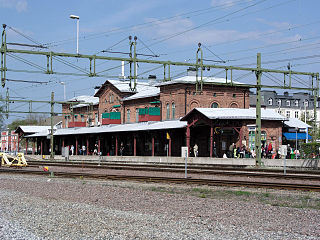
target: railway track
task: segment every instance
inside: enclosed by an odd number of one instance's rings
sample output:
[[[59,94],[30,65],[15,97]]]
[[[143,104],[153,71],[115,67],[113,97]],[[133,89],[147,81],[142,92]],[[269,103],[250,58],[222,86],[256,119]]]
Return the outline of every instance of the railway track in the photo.
[[[72,178],[90,179],[113,180],[120,180],[146,182],[166,183],[185,184],[205,185],[212,186],[225,186],[238,187],[267,188],[277,189],[294,190],[313,191],[320,192],[320,185],[306,184],[279,183],[267,182],[238,181],[234,180],[218,180],[206,179],[186,178],[164,177],[141,176],[121,175],[112,175],[92,173],[80,172],[62,172],[54,172],[54,176]],[[39,170],[17,169],[1,168],[0,173],[23,174],[44,175],[48,175],[48,172],[46,172]]]
[[[306,171],[288,170],[286,175],[283,174],[283,170],[267,169],[258,169],[254,168],[250,169],[238,168],[223,167],[201,166],[188,166],[188,173],[191,174],[214,175],[233,176],[239,176],[256,178],[260,178],[262,177],[267,178],[286,179],[309,180],[320,181],[320,171]],[[152,164],[138,164],[116,163],[92,163],[84,162],[86,163],[76,162],[58,162],[36,161],[28,161],[29,166],[44,166],[42,165],[51,166],[62,167],[83,168],[106,169],[118,170],[141,171],[146,171],[180,173],[184,172],[185,170],[183,165],[174,165]]]

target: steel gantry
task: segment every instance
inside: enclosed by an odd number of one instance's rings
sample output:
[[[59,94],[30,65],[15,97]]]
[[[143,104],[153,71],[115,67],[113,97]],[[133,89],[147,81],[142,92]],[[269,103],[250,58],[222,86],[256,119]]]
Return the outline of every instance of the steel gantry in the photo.
[[[65,114],[70,114],[68,113],[58,112],[54,112],[54,108],[55,104],[66,104],[70,105],[72,114],[74,119],[73,106],[81,103],[79,101],[55,101],[54,98],[54,92],[51,92],[51,101],[31,100],[10,99],[9,93],[9,89],[7,87],[6,97],[5,99],[1,98],[0,97],[0,102],[5,102],[5,110],[1,112],[5,114],[8,116],[9,113],[23,113],[30,114],[28,113],[46,114],[50,114],[51,119],[50,120],[51,124],[50,137],[50,143],[51,149],[53,149],[54,139],[53,117],[60,114],[62,115]],[[10,104],[15,102],[22,103],[27,103],[29,106],[29,111],[24,111],[10,110]],[[41,103],[50,104],[51,108],[51,112],[38,111],[34,111],[32,107],[33,107],[32,103]],[[91,103],[81,102],[82,104],[88,104],[91,110],[93,104]],[[50,151],[50,157],[54,159],[54,151]],[[92,113],[89,111],[88,116]]]
[[[201,94],[204,81],[203,74],[203,69],[223,69],[226,73],[226,79],[225,83],[215,83],[211,82],[206,84],[229,86],[240,86],[256,89],[256,126],[255,143],[257,164],[261,166],[261,88],[282,89],[289,89],[311,91],[314,97],[314,128],[316,123],[316,104],[319,93],[319,73],[309,72],[303,72],[293,71],[289,68],[286,70],[266,69],[261,67],[261,54],[257,53],[257,63],[256,67],[244,67],[228,66],[212,64],[203,64],[203,54],[200,43],[196,54],[196,63],[142,59],[137,58],[136,48],[137,42],[137,37],[135,37],[133,42],[131,37],[129,38],[130,50],[129,58],[121,57],[115,57],[80,54],[65,53],[48,51],[38,51],[15,49],[7,48],[6,35],[6,25],[3,24],[1,51],[1,81],[3,88],[5,85],[7,72],[19,72],[34,73],[51,74],[96,77],[112,77],[101,74],[105,71],[96,72],[96,60],[117,61],[124,61],[130,65],[130,73],[129,78],[131,91],[136,91],[137,71],[137,63],[159,64],[164,66],[163,81],[170,81],[170,66],[177,66],[194,67],[196,70],[196,92]],[[7,68],[6,61],[6,54],[13,53],[32,55],[46,56],[46,67],[44,71],[19,70],[15,69]],[[82,59],[88,59],[90,72],[81,73],[73,73],[53,71],[53,63],[54,57],[58,57]],[[256,77],[256,84],[240,84],[233,82],[232,71],[245,71],[255,73]],[[263,73],[268,73],[283,74],[284,78],[282,86],[276,85],[262,84],[261,78]],[[298,75],[311,76],[312,80],[312,87],[304,87],[292,86],[292,75]],[[228,71],[230,71],[230,80],[228,80]],[[198,73],[200,68],[200,80]],[[289,75],[289,81],[285,78]],[[132,71],[132,63],[133,65],[133,74]]]

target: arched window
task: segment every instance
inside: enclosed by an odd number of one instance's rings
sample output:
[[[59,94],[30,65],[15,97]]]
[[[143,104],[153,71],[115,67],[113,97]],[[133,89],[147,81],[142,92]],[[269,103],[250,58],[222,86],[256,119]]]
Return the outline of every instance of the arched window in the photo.
[[[212,102],[211,108],[219,108],[219,107],[218,103],[214,102],[213,104]]]
[[[175,119],[175,103],[172,103],[172,119]]]
[[[166,113],[166,118],[167,120],[170,119],[170,106],[168,102],[166,105],[166,111],[167,115]]]
[[[268,105],[272,105],[273,104],[273,100],[274,99],[270,98],[268,100]]]
[[[127,109],[127,122],[130,122],[130,109]]]
[[[230,108],[238,108],[238,104],[236,103],[232,103],[230,106]]]

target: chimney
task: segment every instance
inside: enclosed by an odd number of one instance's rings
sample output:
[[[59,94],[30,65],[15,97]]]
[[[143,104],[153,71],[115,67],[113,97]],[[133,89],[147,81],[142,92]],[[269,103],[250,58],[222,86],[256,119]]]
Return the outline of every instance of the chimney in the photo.
[[[149,75],[148,79],[149,85],[155,85],[156,83],[156,75]]]
[[[192,67],[189,67],[187,70],[187,76],[196,76],[196,68]]]
[[[119,80],[125,80],[126,76],[125,78],[125,65],[124,61],[120,62],[122,63],[121,68],[121,75],[119,75]]]

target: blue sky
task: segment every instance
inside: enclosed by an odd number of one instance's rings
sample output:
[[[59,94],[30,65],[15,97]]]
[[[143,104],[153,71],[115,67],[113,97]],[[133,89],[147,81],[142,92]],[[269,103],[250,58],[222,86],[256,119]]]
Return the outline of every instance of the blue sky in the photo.
[[[137,48],[139,53],[161,55],[153,59],[194,62],[198,43],[203,43],[204,58],[211,60],[224,60],[226,65],[255,67],[257,52],[261,52],[263,67],[284,70],[290,61],[292,70],[318,72],[320,61],[320,36],[318,11],[320,2],[316,0],[211,0],[190,1],[184,0],[158,1],[152,0],[110,1],[94,0],[89,1],[75,0],[64,1],[16,0],[0,0],[0,23],[8,24],[7,33],[7,42],[13,42],[33,44],[37,42],[49,46],[44,51],[76,53],[76,21],[69,18],[70,13],[80,16],[79,52],[83,54],[95,54],[105,56],[127,56],[100,52],[104,50],[128,52],[129,48],[128,35],[138,36]],[[63,100],[63,86],[58,82],[66,82],[67,90],[67,98],[80,95],[90,95],[94,93],[93,87],[102,84],[107,78],[94,78],[70,76],[18,73],[8,71],[7,79],[43,81],[49,84],[35,84],[7,81],[7,85],[11,97],[39,100],[49,100],[51,91],[55,91],[56,100]],[[104,73],[111,76],[118,76],[121,71],[119,62],[99,62],[96,70],[101,71],[114,68]],[[154,65],[139,64],[138,72],[143,78],[151,74],[157,74],[158,78],[162,78],[162,69],[147,72],[157,66]],[[8,55],[7,68],[15,69],[38,70]],[[21,55],[15,55],[46,68],[46,58]],[[245,82],[255,82],[254,74],[245,76],[246,72],[234,72],[234,79]],[[53,70],[63,72],[79,72],[55,60]],[[88,62],[74,59],[65,60],[88,71],[89,66]],[[283,76],[266,75],[262,80],[270,83],[281,80]],[[301,77],[294,83],[298,86],[311,82],[308,78]],[[226,74],[216,70],[212,70],[205,75],[222,77]],[[28,106],[24,104],[14,104],[11,109],[28,110]],[[172,68],[172,76],[185,72],[186,68]],[[48,111],[49,107],[42,104],[33,106],[38,111]],[[17,118],[22,118],[26,115],[12,114],[7,123]],[[6,89],[1,88],[0,93],[4,97]],[[28,39],[16,32],[24,34]],[[126,76],[129,71],[126,66]],[[22,48],[16,46],[10,48]]]

